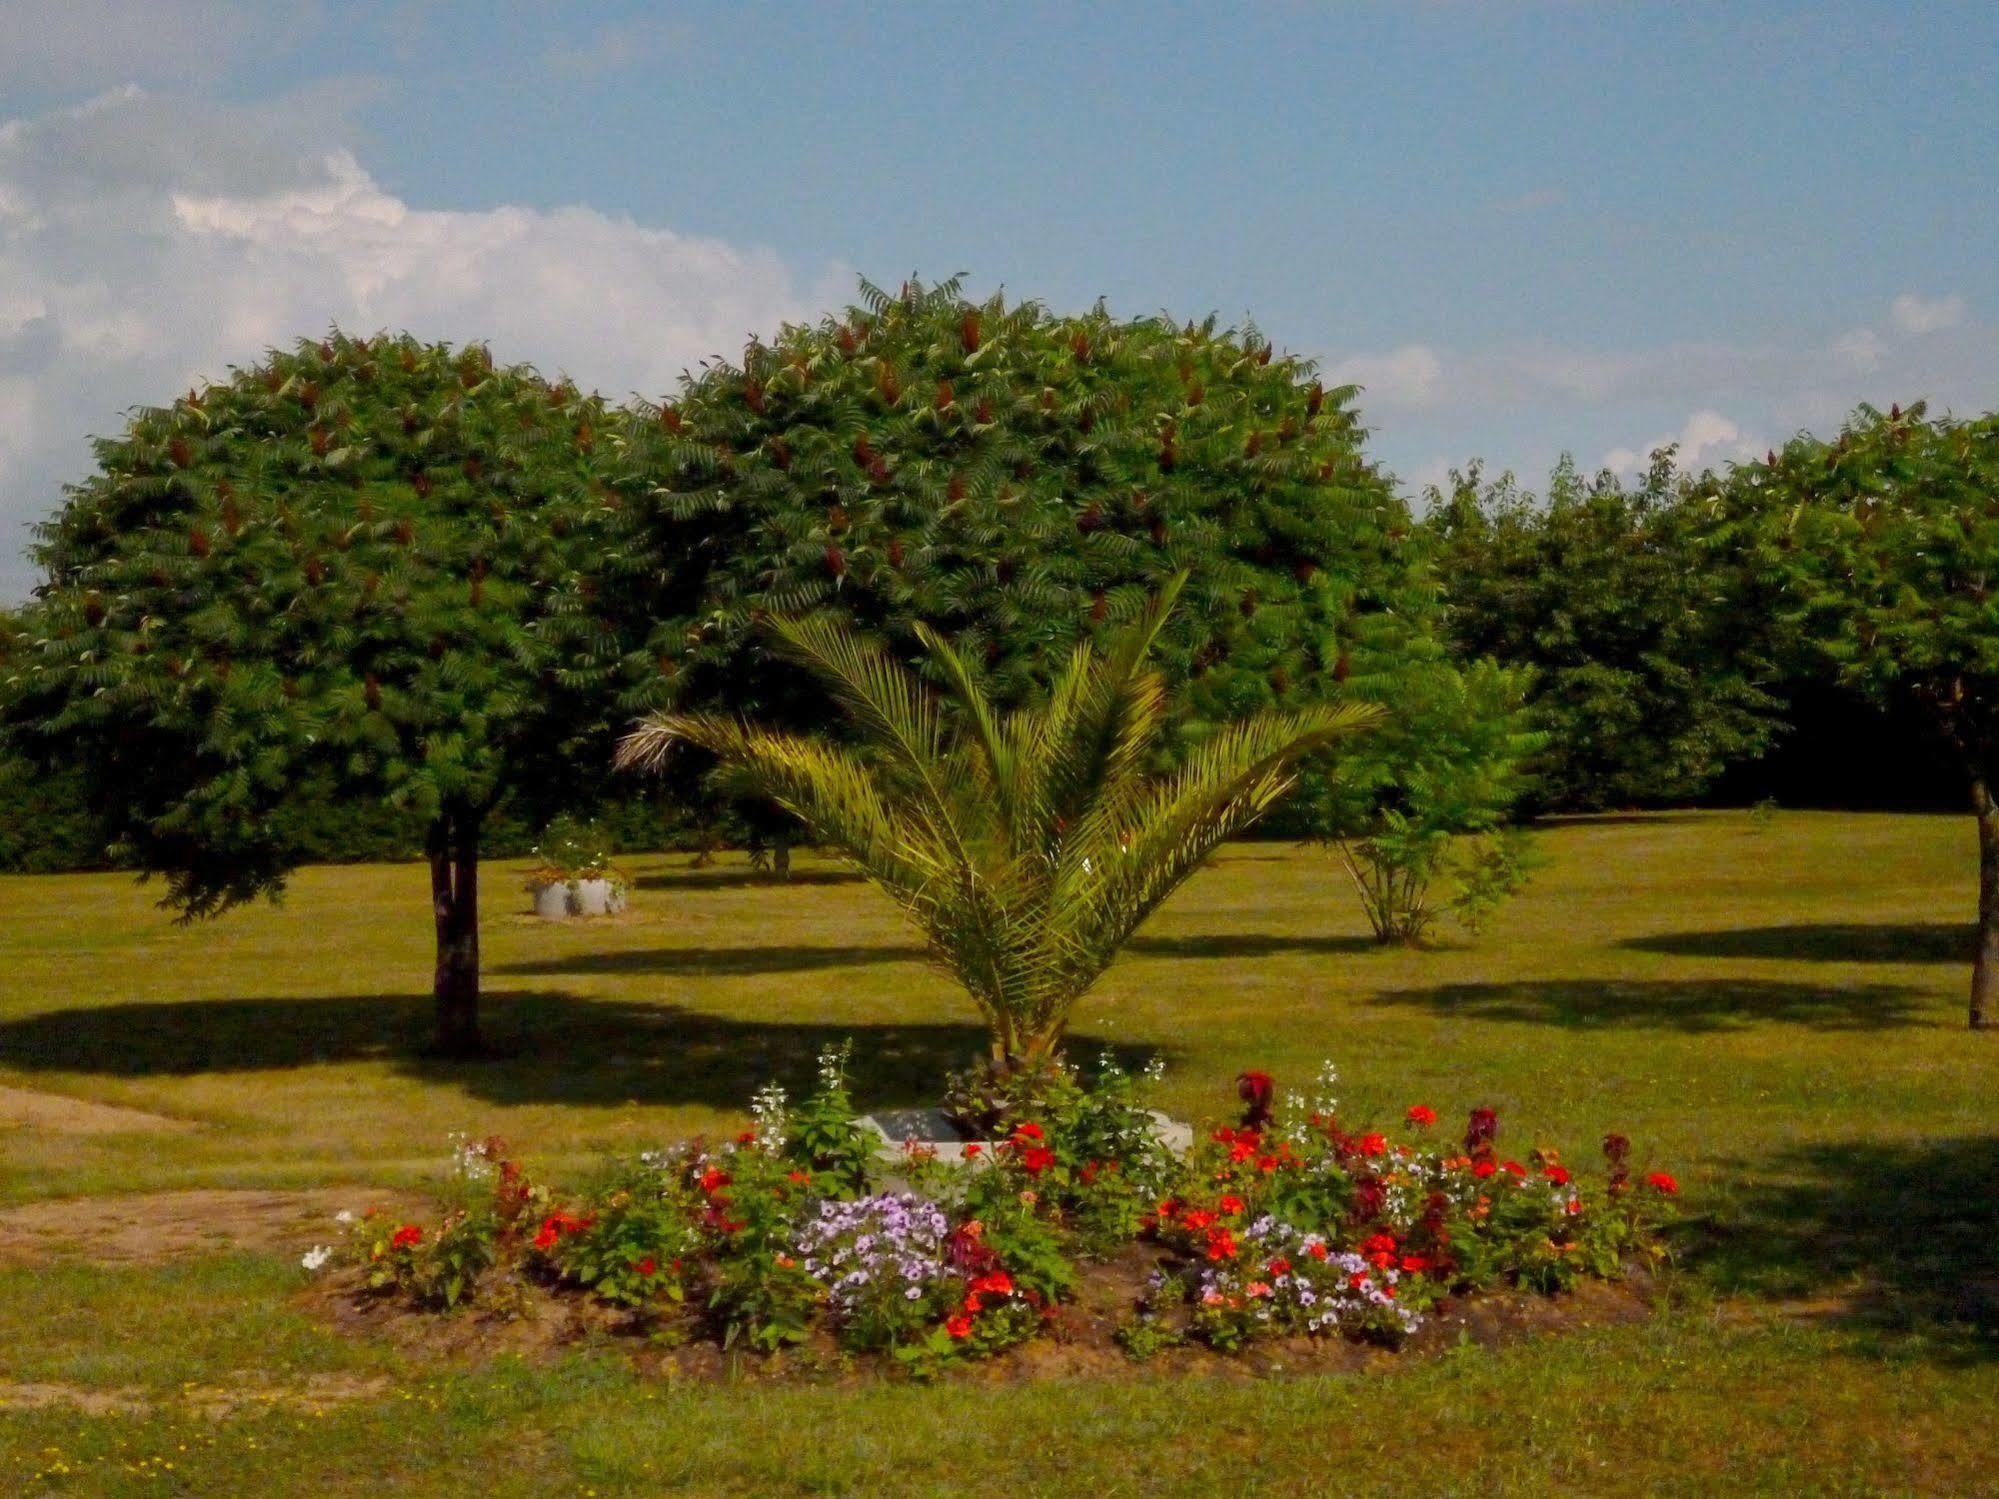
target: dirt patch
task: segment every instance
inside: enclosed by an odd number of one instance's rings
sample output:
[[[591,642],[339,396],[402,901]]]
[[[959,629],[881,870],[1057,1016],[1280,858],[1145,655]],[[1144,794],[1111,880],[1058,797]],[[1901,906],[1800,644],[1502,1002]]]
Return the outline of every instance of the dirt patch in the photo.
[[[315,1242],[333,1242],[339,1233],[333,1214],[377,1205],[387,1211],[421,1207],[422,1198],[364,1188],[327,1188],[298,1191],[203,1189],[158,1193],[43,1200],[0,1211],[0,1264],[36,1264],[69,1257],[104,1264],[149,1264],[195,1254],[248,1250],[299,1253]]]
[[[127,1133],[186,1133],[202,1128],[198,1123],[129,1107],[100,1103],[68,1096],[0,1085],[0,1129],[24,1127],[53,1133],[92,1135]]]
[[[1446,1352],[1466,1339],[1481,1346],[1644,1320],[1653,1313],[1657,1288],[1643,1275],[1617,1283],[1591,1282],[1560,1296],[1508,1292],[1442,1303],[1402,1348],[1304,1336],[1265,1340],[1236,1355],[1193,1345],[1172,1346],[1141,1362],[1128,1354],[1118,1339],[1158,1261],[1158,1252],[1134,1244],[1110,1261],[1084,1265],[1076,1294],[1040,1336],[994,1357],[951,1370],[951,1377],[971,1382],[1008,1383],[1067,1378],[1126,1380],[1194,1376],[1249,1378],[1299,1373],[1380,1373]],[[823,1335],[777,1356],[722,1349],[694,1311],[647,1321],[571,1290],[509,1279],[484,1302],[445,1313],[426,1311],[368,1291],[351,1268],[324,1276],[299,1294],[302,1307],[346,1333],[384,1341],[423,1360],[476,1363],[507,1354],[542,1363],[586,1349],[623,1355],[642,1373],[675,1381],[856,1384],[908,1376],[891,1358],[846,1354]]]
[[[391,1389],[386,1376],[312,1375],[300,1383],[275,1385],[259,1382],[191,1386],[168,1398],[129,1388],[103,1389],[56,1382],[0,1383],[0,1410],[37,1410],[64,1406],[87,1415],[143,1415],[167,1406],[178,1406],[193,1414],[217,1420],[248,1413],[275,1410],[307,1410],[382,1396]]]

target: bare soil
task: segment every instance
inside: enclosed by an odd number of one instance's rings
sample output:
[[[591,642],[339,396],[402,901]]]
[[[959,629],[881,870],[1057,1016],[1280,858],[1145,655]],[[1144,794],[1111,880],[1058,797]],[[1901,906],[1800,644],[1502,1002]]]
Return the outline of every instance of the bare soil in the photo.
[[[1137,1243],[1109,1261],[1083,1265],[1077,1295],[1039,1336],[1000,1355],[952,1370],[952,1377],[984,1384],[1079,1378],[1120,1380],[1180,1376],[1247,1378],[1298,1373],[1382,1372],[1447,1351],[1465,1338],[1478,1345],[1504,1344],[1535,1336],[1641,1321],[1651,1315],[1658,1292],[1648,1276],[1617,1283],[1591,1282],[1560,1297],[1511,1292],[1443,1303],[1400,1349],[1336,1339],[1299,1337],[1265,1340],[1238,1354],[1221,1354],[1191,1343],[1170,1347],[1140,1362],[1118,1342],[1118,1329],[1130,1319],[1158,1257],[1150,1247]],[[368,1291],[356,1270],[327,1275],[300,1293],[300,1305],[348,1334],[379,1339],[427,1361],[481,1361],[506,1354],[543,1362],[586,1349],[621,1354],[643,1372],[666,1379],[849,1384],[903,1376],[892,1359],[845,1353],[824,1337],[776,1355],[722,1349],[694,1310],[648,1321],[579,1293],[532,1282],[510,1281],[484,1302],[440,1314]]]
[[[178,1405],[191,1413],[217,1420],[256,1411],[309,1409],[379,1397],[391,1388],[386,1376],[316,1374],[294,1384],[273,1384],[246,1377],[244,1382],[187,1386],[170,1399],[135,1388],[101,1389],[56,1382],[0,1383],[0,1411],[67,1407],[87,1415],[143,1415],[168,1404]]]
[[[299,1252],[317,1242],[332,1242],[339,1234],[332,1215],[345,1208],[358,1213],[372,1205],[386,1209],[423,1202],[422,1198],[361,1187],[293,1191],[206,1189],[65,1199],[45,1199],[0,1211],[0,1265],[44,1263],[60,1259],[82,1259],[101,1264],[152,1264],[187,1255],[241,1250]]]
[[[60,1134],[93,1135],[128,1133],[186,1133],[202,1127],[196,1122],[137,1109],[22,1088],[0,1085],[0,1128],[26,1128]]]

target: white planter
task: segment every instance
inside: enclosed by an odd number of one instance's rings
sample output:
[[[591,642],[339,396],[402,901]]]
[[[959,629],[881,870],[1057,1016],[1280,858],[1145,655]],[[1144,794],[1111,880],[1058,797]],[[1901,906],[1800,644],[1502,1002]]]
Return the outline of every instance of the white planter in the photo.
[[[623,887],[612,880],[597,878],[538,885],[533,888],[535,914],[545,920],[564,920],[574,916],[598,916],[619,913],[625,908],[627,895]]]

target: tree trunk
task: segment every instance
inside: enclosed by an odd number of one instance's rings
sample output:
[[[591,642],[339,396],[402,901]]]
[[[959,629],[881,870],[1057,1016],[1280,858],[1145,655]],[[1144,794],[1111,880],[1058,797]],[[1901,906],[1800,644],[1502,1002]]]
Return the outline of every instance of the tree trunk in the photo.
[[[447,1057],[467,1057],[484,1051],[478,1020],[479,983],[478,868],[479,820],[477,814],[456,808],[443,814],[432,824],[427,841],[431,875],[436,942],[434,993],[436,1012],[436,1050]]]
[[[1978,927],[1969,1008],[1969,1022],[1971,1029],[1983,1029],[1999,1020],[1999,807],[1983,778],[1973,781],[1973,803],[1979,830],[1980,866]]]
[[[791,870],[791,860],[792,844],[789,828],[774,834],[772,842],[771,864],[773,876],[780,881],[788,881]]]

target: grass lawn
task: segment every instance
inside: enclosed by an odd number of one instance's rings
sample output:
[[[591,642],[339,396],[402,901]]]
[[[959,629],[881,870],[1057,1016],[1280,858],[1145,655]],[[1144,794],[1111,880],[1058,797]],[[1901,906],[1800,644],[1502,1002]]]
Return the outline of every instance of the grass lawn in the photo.
[[[1385,1374],[1288,1380],[853,1388],[643,1385],[606,1352],[546,1365],[431,1366],[329,1333],[287,1304],[301,1278],[292,1257],[237,1253],[146,1265],[0,1265],[0,1492],[271,1493],[1277,1492],[1426,1493],[1999,1492],[1999,1039],[1962,1029],[1975,854],[1969,818],[1719,813],[1588,820],[1551,829],[1536,882],[1477,944],[1376,952],[1332,860],[1281,844],[1234,847],[1162,912],[1077,1015],[1073,1050],[1167,1055],[1167,1107],[1191,1117],[1225,1111],[1234,1073],[1252,1065],[1302,1087],[1327,1056],[1340,1064],[1348,1115],[1496,1105],[1509,1150],[1546,1141],[1583,1158],[1608,1128],[1633,1137],[1640,1165],[1677,1172],[1691,1217],[1673,1306],[1648,1323],[1410,1362]],[[284,904],[178,929],[122,876],[0,879],[0,1084],[165,1114],[201,1126],[169,1134],[0,1125],[0,1201],[202,1186],[417,1185],[439,1169],[449,1131],[498,1132],[555,1179],[596,1152],[739,1123],[751,1089],[770,1075],[802,1087],[821,1043],[851,1035],[865,1102],[921,1102],[980,1042],[974,1016],[867,886],[810,859],[784,887],[677,859],[632,861],[641,887],[627,917],[565,928],[531,922],[510,865],[486,872],[487,1019],[504,1058],[465,1066],[427,1061],[428,883],[417,865],[311,869]],[[104,1394],[97,1406],[24,1404],[31,1384]]]

